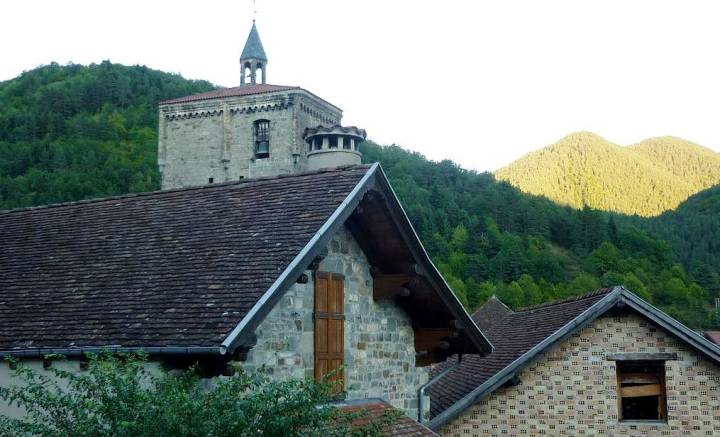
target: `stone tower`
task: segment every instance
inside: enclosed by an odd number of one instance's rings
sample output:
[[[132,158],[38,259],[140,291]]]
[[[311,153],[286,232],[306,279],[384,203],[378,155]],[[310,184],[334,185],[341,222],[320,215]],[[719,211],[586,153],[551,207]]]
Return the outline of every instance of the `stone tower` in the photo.
[[[271,176],[360,163],[359,143],[365,139],[366,133],[361,128],[340,126],[343,110],[299,86],[268,85],[266,75],[267,57],[254,21],[240,58],[240,87],[225,88],[161,102],[159,106],[159,126],[158,163],[162,178],[162,188],[167,189],[229,181],[250,177]]]

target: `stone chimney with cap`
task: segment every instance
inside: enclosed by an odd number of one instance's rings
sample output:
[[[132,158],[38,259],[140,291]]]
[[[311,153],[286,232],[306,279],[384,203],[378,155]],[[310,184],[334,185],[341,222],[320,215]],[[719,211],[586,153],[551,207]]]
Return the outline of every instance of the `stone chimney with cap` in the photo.
[[[316,170],[318,169],[360,164],[362,155],[359,150],[359,144],[366,139],[366,131],[353,126],[345,127],[338,124],[330,127],[319,126],[305,129],[304,135],[304,139],[308,146],[307,161],[308,170]]]

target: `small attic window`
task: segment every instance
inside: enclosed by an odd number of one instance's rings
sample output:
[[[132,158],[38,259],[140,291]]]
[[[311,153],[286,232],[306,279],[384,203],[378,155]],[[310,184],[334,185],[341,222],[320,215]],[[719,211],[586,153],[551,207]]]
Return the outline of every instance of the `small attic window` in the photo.
[[[616,361],[617,373],[619,420],[624,421],[667,421],[667,400],[665,380],[665,361]]]

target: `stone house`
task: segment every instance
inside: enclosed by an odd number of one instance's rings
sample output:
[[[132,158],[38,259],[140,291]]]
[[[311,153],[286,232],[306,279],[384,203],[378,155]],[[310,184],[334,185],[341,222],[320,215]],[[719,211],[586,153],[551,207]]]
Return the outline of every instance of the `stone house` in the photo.
[[[496,348],[491,354],[484,356],[464,355],[459,363],[453,359],[433,369],[435,381],[429,388],[431,403],[430,427],[447,436],[536,435],[563,436],[592,435],[680,435],[707,436],[720,434],[720,348],[622,287],[615,287],[571,299],[513,311],[493,297],[472,316]]]
[[[0,356],[16,356],[40,364],[46,354],[55,353],[78,359],[88,353],[100,351],[146,351],[156,361],[178,369],[197,361],[207,377],[228,373],[228,364],[240,363],[249,370],[264,367],[276,377],[320,377],[344,365],[340,378],[349,399],[381,398],[412,417],[417,417],[419,387],[428,380],[429,366],[458,353],[485,354],[491,347],[429,259],[378,164],[354,166],[287,175],[0,212],[0,290]],[[0,384],[9,381],[8,363],[0,364]]]

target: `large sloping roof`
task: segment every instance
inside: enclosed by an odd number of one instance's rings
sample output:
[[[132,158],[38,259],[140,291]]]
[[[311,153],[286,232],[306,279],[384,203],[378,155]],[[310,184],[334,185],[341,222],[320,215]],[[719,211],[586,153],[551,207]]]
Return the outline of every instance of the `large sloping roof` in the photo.
[[[100,349],[129,350],[142,349],[151,354],[180,353],[226,354],[246,351],[255,344],[254,330],[287,290],[324,250],[333,234],[344,225],[350,229],[381,274],[400,275],[411,267],[421,273],[411,296],[395,302],[409,313],[415,329],[431,329],[456,326],[460,331],[448,353],[486,353],[492,348],[430,261],[378,163],[231,183],[0,212],[0,355],[37,355],[50,352],[70,354]]]
[[[83,346],[166,347],[218,347],[369,171],[368,165],[339,170],[314,172],[290,177],[278,177],[28,209],[0,212],[0,350]]]
[[[432,373],[436,375],[449,368],[456,365],[427,390],[431,397],[431,428],[436,429],[459,415],[464,409],[488,395],[516,376],[518,372],[552,346],[588,324],[607,311],[616,306],[633,310],[682,340],[715,362],[720,362],[720,348],[624,288],[617,287],[601,289],[585,295],[508,312],[505,316],[497,318],[483,331],[495,347],[492,353],[483,357],[478,355],[463,356],[459,366],[454,358],[433,369]],[[477,317],[488,312],[481,308],[473,317]],[[497,315],[496,310],[489,313]]]

